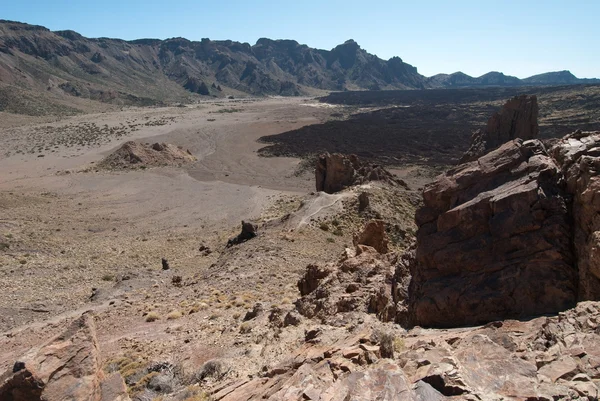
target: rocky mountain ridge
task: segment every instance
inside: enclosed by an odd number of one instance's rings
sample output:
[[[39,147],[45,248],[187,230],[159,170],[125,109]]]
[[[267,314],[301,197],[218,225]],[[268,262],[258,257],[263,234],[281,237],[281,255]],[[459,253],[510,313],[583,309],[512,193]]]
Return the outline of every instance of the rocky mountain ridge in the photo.
[[[19,88],[92,99],[112,103],[145,105],[163,102],[188,100],[197,94],[221,97],[241,94],[294,96],[322,91],[417,89],[475,86],[496,86],[547,85],[571,83],[593,83],[599,80],[581,80],[567,72],[547,73],[522,80],[493,72],[478,78],[472,78],[463,73],[441,74],[428,78],[418,73],[417,69],[396,56],[386,61],[365,51],[352,39],[329,50],[314,49],[293,40],[273,40],[261,37],[255,45],[227,40],[211,40],[191,41],[184,38],[124,40],[105,38],[87,38],[74,31],[51,31],[46,28],[12,21],[0,20],[0,83]],[[4,109],[0,100],[0,110]]]

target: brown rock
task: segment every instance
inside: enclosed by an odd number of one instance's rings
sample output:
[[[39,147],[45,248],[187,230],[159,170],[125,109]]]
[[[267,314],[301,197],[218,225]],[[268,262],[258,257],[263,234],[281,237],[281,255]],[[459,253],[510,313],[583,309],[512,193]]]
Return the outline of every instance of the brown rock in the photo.
[[[373,165],[361,162],[356,155],[345,155],[337,153],[332,154],[324,153],[318,158],[315,170],[316,186],[316,191],[323,191],[327,193],[333,193],[338,192],[348,187],[365,183],[369,181],[384,181],[393,185],[400,185],[406,187],[405,183],[379,165]]]
[[[567,183],[567,191],[573,198],[572,211],[574,223],[574,244],[579,274],[579,300],[600,300],[600,132],[584,132],[578,131],[560,140],[552,149],[551,153],[560,164]]]
[[[114,373],[102,382],[101,388],[102,396],[102,401],[130,401],[125,383],[120,373]]]
[[[577,363],[574,358],[568,356],[564,356],[559,359],[548,364],[540,368],[538,373],[545,376],[549,378],[555,383],[558,379],[564,379],[568,380],[574,377],[579,371]]]
[[[537,119],[538,119],[538,110],[537,97],[534,95],[519,95],[507,101],[500,111],[496,113],[490,118],[484,131],[479,130],[473,134],[471,147],[462,158],[459,163],[464,163],[476,160],[483,155],[509,141],[519,138],[525,140],[537,138],[539,131]]]
[[[365,225],[362,231],[353,237],[354,246],[363,245],[370,246],[378,252],[383,254],[388,252],[388,240],[385,229],[385,222],[382,220],[370,220]],[[360,254],[359,249],[357,249],[357,254]]]
[[[241,223],[241,232],[235,237],[228,240],[227,247],[230,247],[234,245],[240,244],[249,240],[257,236],[258,227],[251,222],[243,221]]]
[[[358,208],[359,212],[361,212],[365,210],[369,207],[370,202],[369,198],[369,194],[366,192],[361,192],[358,197]]]
[[[392,264],[393,254],[382,255],[373,248],[365,246],[364,252],[353,258],[346,259],[336,264],[330,263],[325,266],[309,265],[304,276],[298,281],[298,287],[302,296],[295,302],[296,308],[301,315],[310,318],[316,317],[325,322],[339,313],[353,312],[375,313],[380,319],[385,321],[394,320],[395,310],[391,295],[391,279],[394,269]],[[351,285],[351,292],[347,291]]]
[[[412,279],[409,297],[412,322],[417,325],[447,327],[484,323],[514,317],[522,317],[562,311],[573,305],[576,299],[576,271],[571,250],[571,228],[567,203],[560,170],[554,161],[547,155],[541,142],[534,140],[524,142],[518,139],[505,144],[474,162],[463,164],[451,170],[426,187],[423,194],[424,206],[415,214],[419,229],[417,235],[416,260],[411,266]]]
[[[103,373],[100,366],[98,348],[93,317],[87,312],[72,323],[66,331],[38,349],[33,350],[21,359],[22,363],[15,366],[16,373],[8,372],[1,377],[5,379],[0,385],[0,399],[15,401],[37,401],[41,400],[52,401],[66,400],[81,401],[91,401],[108,400],[104,395],[112,392],[108,389],[114,389],[113,393],[119,396],[109,399],[122,401],[129,400],[128,396],[115,386],[114,378],[110,378],[106,385],[102,388]]]

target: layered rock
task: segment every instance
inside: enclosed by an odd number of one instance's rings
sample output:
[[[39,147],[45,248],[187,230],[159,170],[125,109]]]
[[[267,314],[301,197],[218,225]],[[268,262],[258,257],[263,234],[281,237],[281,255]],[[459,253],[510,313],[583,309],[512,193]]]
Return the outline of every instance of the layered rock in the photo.
[[[381,166],[372,164],[364,163],[355,155],[345,155],[337,153],[332,154],[324,153],[318,157],[315,171],[316,185],[316,190],[332,194],[340,191],[350,186],[363,184],[369,181],[383,181],[395,185],[407,186],[404,182],[396,177]]]
[[[416,261],[411,266],[410,302],[409,306],[412,324],[447,327],[482,323],[509,318],[517,318],[561,311],[573,305],[577,297],[577,272],[571,248],[571,228],[568,202],[560,169],[538,140],[523,141],[518,139],[507,143],[477,160],[454,168],[426,187],[423,194],[424,206],[417,211],[416,220],[419,229],[417,235]]]
[[[415,328],[404,334],[398,331],[382,335],[375,322],[367,321],[353,332],[339,337],[336,341],[326,344],[323,337],[313,330],[306,342],[279,363],[266,367],[259,376],[251,379],[243,378],[217,386],[211,392],[211,399],[228,401],[247,400],[443,400],[557,400],[562,399],[595,400],[599,397],[600,339],[600,304],[596,302],[581,302],[574,308],[552,317],[541,317],[526,321],[509,320],[480,327],[457,330],[435,330]],[[390,341],[393,351],[390,359],[384,356]]]
[[[519,138],[525,140],[537,138],[539,131],[537,119],[539,110],[537,102],[537,97],[534,95],[521,95],[508,100],[499,112],[495,113],[488,121],[487,126],[483,131],[479,130],[474,133],[470,149],[465,154],[461,159],[459,163],[464,163],[476,160],[488,152],[511,140]]]
[[[577,258],[577,264],[579,276],[579,300],[600,300],[600,132],[585,132],[577,131],[559,141],[550,151],[561,166],[567,185],[567,192],[572,196],[572,208],[574,232],[573,242]]]
[[[52,401],[66,400],[81,401],[112,401],[116,400],[125,401],[129,400],[122,378],[118,374],[105,379],[100,364],[98,347],[93,319],[90,314],[84,314],[70,325],[66,331],[38,349],[34,349],[15,363],[13,369],[0,376],[0,400],[21,401],[37,401],[41,400]]]
[[[400,367],[393,360],[381,358],[381,345],[373,339],[372,334],[367,331],[341,338],[333,344],[325,346],[309,342],[300,347],[290,358],[268,370],[263,377],[250,380],[241,380],[216,388],[210,398],[216,400],[230,401],[245,400],[313,400],[318,401],[351,400],[396,400],[400,401],[423,400],[441,400],[446,399],[430,385],[422,381],[412,383]]]

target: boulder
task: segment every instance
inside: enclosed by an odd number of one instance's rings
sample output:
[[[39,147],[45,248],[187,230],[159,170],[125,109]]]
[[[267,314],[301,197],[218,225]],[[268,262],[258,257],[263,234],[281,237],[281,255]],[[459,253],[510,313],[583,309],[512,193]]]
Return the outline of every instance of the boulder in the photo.
[[[567,191],[572,198],[572,211],[574,227],[574,236],[573,240],[579,276],[579,300],[600,300],[600,132],[584,132],[578,131],[565,137],[553,146],[551,153],[560,165],[567,184]]]
[[[234,245],[240,244],[249,240],[257,236],[257,226],[251,222],[243,221],[241,223],[241,232],[235,237],[228,240],[227,247],[230,247]]]
[[[400,185],[406,187],[405,183],[379,165],[364,163],[355,155],[345,155],[337,153],[332,154],[324,153],[319,156],[317,162],[315,170],[316,186],[316,191],[323,191],[330,194],[338,192],[348,187],[355,185],[360,185],[370,181],[383,181],[393,185]]]
[[[353,237],[354,246],[365,245],[373,248],[378,252],[383,254],[388,252],[388,240],[385,229],[385,221],[373,219],[367,222],[361,232]],[[357,254],[360,254],[360,248],[357,248]]]
[[[471,146],[470,148],[461,159],[459,163],[466,163],[477,159],[492,150],[509,141],[519,138],[525,140],[537,138],[539,132],[538,121],[538,110],[537,97],[534,95],[520,95],[508,100],[499,112],[495,113],[488,121],[487,126],[484,131],[478,130],[473,134]]]
[[[11,370],[0,377],[0,400],[21,401],[57,401],[61,400],[86,401],[130,400],[123,388],[122,378],[114,377],[105,380],[100,364],[98,347],[93,318],[90,313],[85,313],[79,318],[72,322],[66,331],[39,348],[31,351],[20,359]]]
[[[562,311],[572,306],[577,299],[577,272],[571,244],[571,229],[568,200],[560,169],[548,154],[540,141],[515,139],[473,162],[462,164],[439,177],[423,189],[424,206],[416,212],[417,232],[416,260],[410,267],[412,278],[409,289],[409,310],[413,324],[425,326],[446,327],[477,324],[509,318],[518,318]]]

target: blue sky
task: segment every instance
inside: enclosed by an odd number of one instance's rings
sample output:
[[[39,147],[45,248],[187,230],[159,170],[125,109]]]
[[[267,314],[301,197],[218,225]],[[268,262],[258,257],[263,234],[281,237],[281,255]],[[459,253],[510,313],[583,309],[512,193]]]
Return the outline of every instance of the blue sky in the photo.
[[[459,71],[475,76],[494,70],[523,78],[537,73],[567,69],[580,77],[600,77],[600,0],[548,0],[444,1],[440,0],[320,1],[307,0],[285,1],[257,1],[127,0],[79,1],[73,0],[0,0],[0,19],[14,20],[46,26],[52,30],[71,29],[89,37],[117,37],[123,39],[185,37],[194,41],[206,37],[213,39],[230,39],[254,44],[258,38],[293,39],[313,47],[330,49],[352,37],[365,49],[385,59],[396,56],[417,67],[420,73],[428,76],[442,72],[448,73]]]

